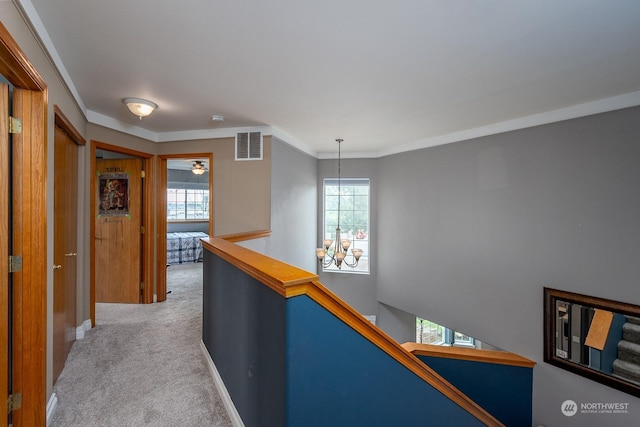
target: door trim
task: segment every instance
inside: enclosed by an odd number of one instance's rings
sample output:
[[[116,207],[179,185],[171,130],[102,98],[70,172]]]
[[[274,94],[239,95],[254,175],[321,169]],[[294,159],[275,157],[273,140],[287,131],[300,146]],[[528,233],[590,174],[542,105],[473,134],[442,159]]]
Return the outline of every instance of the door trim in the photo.
[[[210,237],[214,236],[214,199],[213,182],[214,166],[212,153],[181,153],[175,154],[158,155],[158,159],[157,198],[157,228],[156,232],[157,238],[156,268],[157,288],[157,301],[161,302],[166,300],[166,263],[167,259],[166,254],[166,245],[167,215],[166,208],[167,202],[166,198],[167,194],[167,159],[207,158],[209,166],[209,216],[208,233]]]
[[[81,146],[85,146],[86,142],[85,138],[81,135],[62,111],[58,105],[54,104],[54,112],[55,124],[67,133],[67,134],[76,145]]]
[[[14,114],[23,116],[23,133],[14,138],[19,142],[14,145],[14,166],[13,185],[20,188],[12,201],[13,209],[19,208],[18,216],[14,215],[13,253],[23,257],[23,271],[14,274],[13,279],[15,290],[14,319],[15,329],[14,340],[13,391],[22,393],[22,407],[12,413],[14,427],[46,425],[46,392],[47,276],[47,219],[46,215],[47,153],[48,94],[47,85],[5,27],[0,22],[0,72],[15,88],[15,96],[22,99],[14,103]]]
[[[96,324],[95,313],[95,242],[94,238],[95,232],[96,203],[97,199],[96,188],[96,150],[100,149],[141,158],[143,162],[143,168],[146,177],[143,181],[143,192],[144,196],[142,202],[143,212],[141,225],[146,229],[142,241],[141,253],[142,279],[145,285],[142,295],[142,303],[153,303],[153,237],[153,192],[154,162],[154,155],[94,140],[91,140],[91,156],[90,210],[90,287],[90,315],[93,328]]]

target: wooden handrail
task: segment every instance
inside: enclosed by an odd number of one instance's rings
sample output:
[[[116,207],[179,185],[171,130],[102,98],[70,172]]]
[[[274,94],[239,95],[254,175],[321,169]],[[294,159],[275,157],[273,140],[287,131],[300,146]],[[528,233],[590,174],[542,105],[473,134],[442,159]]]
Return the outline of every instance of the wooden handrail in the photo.
[[[301,269],[294,267],[228,241],[223,238],[202,238],[203,248],[207,249],[269,287],[285,298],[287,286],[288,287],[317,280],[318,276]]]
[[[522,367],[533,368],[537,363],[516,354],[504,351],[486,350],[471,348],[444,346],[408,342],[401,345],[404,349],[415,355],[419,355],[473,361]]]
[[[257,280],[268,286],[282,296],[287,298],[303,295],[308,296],[412,372],[469,413],[488,426],[504,426],[498,420],[412,354],[319,282],[316,275],[234,244],[222,238],[202,239],[203,247],[227,261]]]
[[[229,242],[237,242],[250,240],[267,237],[271,235],[271,230],[259,230],[255,231],[246,232],[223,235],[214,237],[218,238],[223,239]]]

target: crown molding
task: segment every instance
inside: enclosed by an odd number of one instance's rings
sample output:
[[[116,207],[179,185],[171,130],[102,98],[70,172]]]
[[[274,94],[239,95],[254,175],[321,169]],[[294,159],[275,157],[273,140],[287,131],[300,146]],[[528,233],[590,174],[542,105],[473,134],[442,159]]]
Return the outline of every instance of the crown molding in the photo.
[[[378,152],[378,158],[394,154],[422,149],[501,133],[538,126],[622,109],[640,105],[640,91],[602,99],[520,118],[506,121],[431,138],[389,148]]]

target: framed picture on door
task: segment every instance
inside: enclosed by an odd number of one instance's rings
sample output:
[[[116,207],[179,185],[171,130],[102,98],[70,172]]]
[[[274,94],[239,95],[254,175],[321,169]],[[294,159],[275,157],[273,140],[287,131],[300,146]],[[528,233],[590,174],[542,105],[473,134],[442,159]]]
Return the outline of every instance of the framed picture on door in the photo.
[[[106,173],[99,176],[98,201],[98,214],[101,216],[124,216],[129,215],[129,173]]]

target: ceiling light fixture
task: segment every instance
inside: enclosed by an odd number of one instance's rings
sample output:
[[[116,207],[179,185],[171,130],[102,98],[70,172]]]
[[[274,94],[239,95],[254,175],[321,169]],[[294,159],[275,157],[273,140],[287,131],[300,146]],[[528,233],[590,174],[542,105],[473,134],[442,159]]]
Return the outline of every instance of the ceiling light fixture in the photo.
[[[202,161],[195,161],[192,168],[192,173],[196,175],[201,175],[205,173],[206,172],[206,168]]]
[[[211,120],[215,122],[220,122],[224,121],[224,117],[221,115],[213,115]]]
[[[127,106],[130,111],[141,119],[148,116],[157,108],[156,104],[150,101],[138,98],[125,98],[123,101]]]
[[[351,268],[355,268],[358,264],[359,260],[363,253],[363,249],[355,248],[350,249],[354,260],[351,264],[346,260],[347,252],[351,244],[350,239],[341,239],[340,218],[340,199],[342,198],[340,172],[341,174],[341,161],[340,146],[343,139],[335,139],[338,143],[338,192],[337,215],[337,225],[335,237],[335,241],[330,238],[323,240],[323,247],[316,249],[316,255],[318,260],[325,269],[335,263],[336,267],[340,270],[343,263]]]

